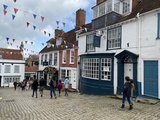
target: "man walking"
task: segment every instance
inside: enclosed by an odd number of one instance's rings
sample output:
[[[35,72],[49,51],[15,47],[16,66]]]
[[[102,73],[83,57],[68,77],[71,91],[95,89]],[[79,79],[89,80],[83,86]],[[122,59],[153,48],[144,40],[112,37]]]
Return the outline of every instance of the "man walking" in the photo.
[[[49,86],[50,84],[50,97],[53,98],[52,92],[53,93],[56,100],[56,97],[57,99],[55,90],[56,88],[56,81],[54,76],[53,76],[50,81]]]

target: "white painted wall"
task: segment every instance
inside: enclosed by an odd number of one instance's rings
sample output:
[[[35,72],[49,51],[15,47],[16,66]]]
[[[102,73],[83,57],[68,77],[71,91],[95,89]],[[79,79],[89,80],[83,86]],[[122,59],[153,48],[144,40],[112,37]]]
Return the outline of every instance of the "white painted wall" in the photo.
[[[24,80],[25,68],[25,61],[23,60],[10,60],[0,59],[0,63],[1,69],[0,73],[1,79],[1,86],[8,86],[8,84],[4,84],[4,77],[17,77],[15,76],[20,77],[20,81],[23,81]],[[10,65],[11,66],[11,70],[10,73],[5,73],[5,65]],[[19,67],[19,73],[14,73],[14,66],[15,66],[18,65]],[[12,81],[9,85],[9,87],[13,87],[13,83]],[[14,65],[11,64],[12,62],[13,64]],[[5,64],[2,64],[3,63]]]
[[[121,49],[113,50],[108,50],[106,51],[107,40],[107,36],[106,35],[106,39],[101,38],[101,46],[100,48],[96,48],[96,52],[95,53],[115,53],[115,55],[119,53],[124,50],[127,50],[136,54],[139,55],[138,62],[138,72],[137,70],[138,76],[138,81],[141,82],[142,82],[142,96],[144,93],[143,87],[144,81],[144,77],[143,79],[144,72],[143,74],[144,69],[143,62],[145,60],[157,60],[160,62],[160,40],[157,40],[157,22],[158,19],[157,16],[158,11],[154,11],[149,13],[141,15],[140,16],[139,18],[136,18],[136,15],[135,17],[136,19],[126,23],[124,23],[120,26],[122,26],[122,44]],[[86,36],[80,36],[78,39],[79,48],[78,53],[78,55],[84,54],[88,54],[90,53],[85,53],[86,47]],[[116,94],[117,82],[117,60],[115,57],[114,62],[114,90],[116,91],[114,91]],[[107,33],[107,29],[103,32]],[[127,47],[127,43],[129,43],[129,47]],[[160,75],[159,77],[159,84],[160,82]],[[159,99],[160,97],[160,91],[159,93]],[[159,87],[159,92],[160,90],[160,85]],[[160,63],[159,64],[159,69],[160,67]],[[92,52],[93,55],[94,52]]]

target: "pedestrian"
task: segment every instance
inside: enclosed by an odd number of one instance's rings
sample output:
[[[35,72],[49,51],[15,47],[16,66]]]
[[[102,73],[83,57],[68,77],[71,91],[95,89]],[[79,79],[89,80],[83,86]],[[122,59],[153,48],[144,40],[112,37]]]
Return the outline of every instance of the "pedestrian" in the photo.
[[[29,90],[30,82],[28,80],[26,83],[26,91]]]
[[[25,89],[25,83],[23,81],[21,84],[22,91],[26,90]]]
[[[131,84],[130,79],[127,75],[125,78],[124,88],[123,89],[123,93],[122,104],[121,108],[124,108],[125,107],[125,103],[126,97],[129,104],[130,108],[129,106],[129,110],[133,109],[131,98]]]
[[[38,97],[37,94],[38,85],[38,81],[36,80],[35,79],[32,85],[33,93],[32,92],[32,97],[34,97],[34,93],[36,93],[36,99]]]
[[[59,93],[59,97],[61,95],[62,83],[60,79],[57,86]]]
[[[16,80],[14,83],[14,90],[16,90],[17,84]]]
[[[50,86],[50,97],[53,98],[52,92],[53,93],[56,100],[56,97],[57,99],[55,90],[56,88],[56,81],[54,76],[52,76],[52,77],[49,84]]]
[[[39,90],[41,97],[43,96],[43,92],[45,85],[45,80],[42,78],[39,82],[40,88],[39,86]]]
[[[65,96],[68,96],[68,88],[70,83],[69,78],[70,77],[65,77],[64,84],[65,92]]]

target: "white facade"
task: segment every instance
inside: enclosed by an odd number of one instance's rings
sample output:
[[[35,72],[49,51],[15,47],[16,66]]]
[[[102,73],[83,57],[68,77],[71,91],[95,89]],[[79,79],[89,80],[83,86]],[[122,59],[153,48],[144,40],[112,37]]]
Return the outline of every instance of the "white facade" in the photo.
[[[144,73],[145,69],[144,62],[147,61],[157,61],[158,63],[158,74],[157,72],[158,80],[158,92],[157,90],[158,96],[156,97],[160,99],[160,70],[159,72],[160,64],[160,41],[157,37],[158,29],[158,13],[160,13],[160,9],[158,9],[142,14],[138,15],[133,18],[129,20],[118,23],[114,25],[99,29],[103,31],[104,33],[101,37],[100,43],[100,48],[96,47],[95,52],[86,52],[86,35],[91,34],[94,32],[86,33],[79,35],[78,42],[79,46],[78,55],[90,54],[101,53],[115,53],[115,56],[120,53],[124,50],[130,51],[138,56],[137,71],[137,81],[142,84],[140,88],[138,88],[141,95],[146,95],[145,92],[146,89],[144,85],[145,83]],[[107,31],[110,29],[117,27],[118,26],[122,27],[121,28],[121,48],[119,49],[107,50]],[[114,94],[116,94],[117,90],[117,76],[117,59],[118,58],[114,57],[114,77],[113,75],[114,81]],[[146,91],[147,95],[151,96],[153,95],[149,95]]]
[[[0,59],[0,74],[1,80],[0,78],[1,82],[0,83],[2,87],[8,86],[9,87],[13,87],[13,84],[16,80],[16,82],[20,82],[24,80],[25,68],[25,61],[23,60],[8,60]]]

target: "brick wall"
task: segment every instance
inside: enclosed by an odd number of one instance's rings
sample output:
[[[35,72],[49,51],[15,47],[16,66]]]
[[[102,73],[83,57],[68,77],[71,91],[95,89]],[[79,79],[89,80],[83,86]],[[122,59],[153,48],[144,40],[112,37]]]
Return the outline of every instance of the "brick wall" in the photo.
[[[96,5],[98,5],[107,0],[97,0]]]
[[[82,10],[84,9],[80,9],[76,11],[76,26],[80,26],[85,25],[86,19],[86,11]]]

